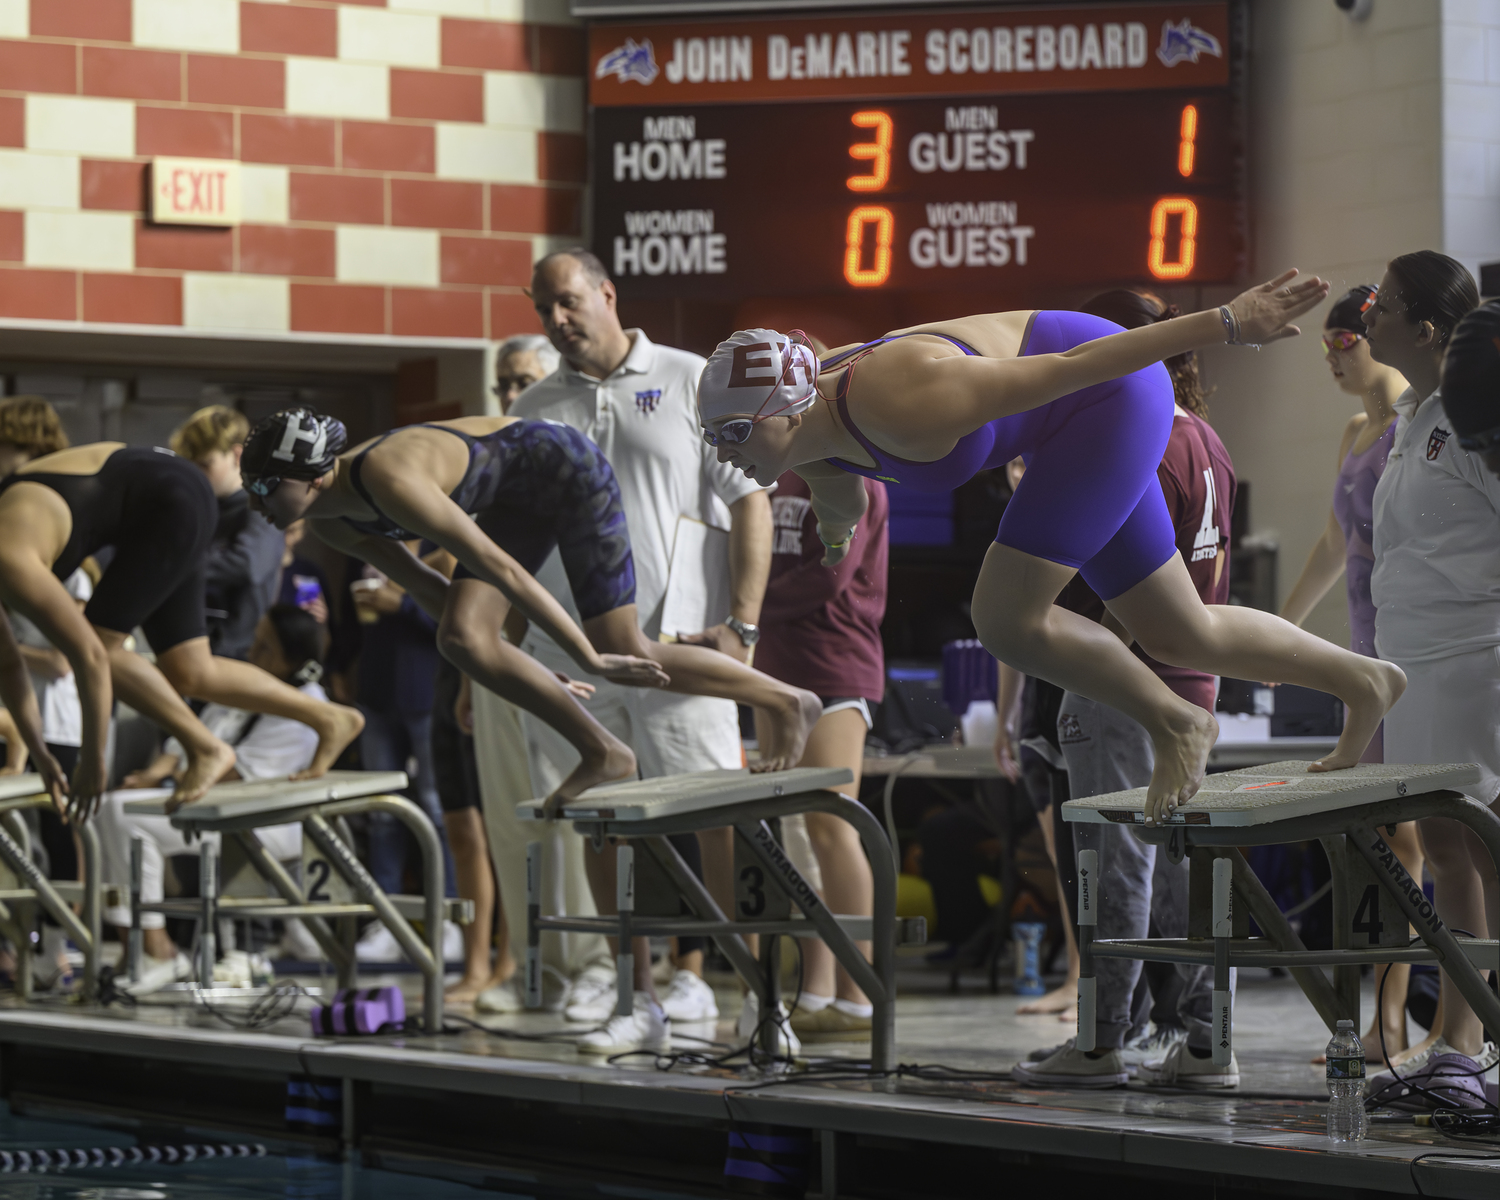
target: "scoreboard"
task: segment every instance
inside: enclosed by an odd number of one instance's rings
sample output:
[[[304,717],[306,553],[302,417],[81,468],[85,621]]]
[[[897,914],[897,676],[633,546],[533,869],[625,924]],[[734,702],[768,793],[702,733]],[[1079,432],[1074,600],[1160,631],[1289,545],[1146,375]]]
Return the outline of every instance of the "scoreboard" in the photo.
[[[1057,6],[732,21],[594,26],[590,32],[592,243],[627,299],[721,299],[869,292],[978,292],[1138,281],[1209,283],[1237,281],[1246,257],[1242,163],[1228,3]]]

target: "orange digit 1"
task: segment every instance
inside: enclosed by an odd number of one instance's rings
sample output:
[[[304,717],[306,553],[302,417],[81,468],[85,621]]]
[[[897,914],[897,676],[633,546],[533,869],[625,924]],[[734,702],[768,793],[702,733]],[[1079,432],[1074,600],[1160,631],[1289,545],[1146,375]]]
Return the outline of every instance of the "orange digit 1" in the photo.
[[[1195,202],[1185,198],[1162,198],[1154,205],[1151,215],[1148,267],[1154,278],[1175,280],[1187,277],[1194,268],[1198,212]],[[1180,234],[1175,261],[1169,261],[1166,256],[1168,222],[1171,216],[1180,216]]]
[[[1195,147],[1198,119],[1198,109],[1191,104],[1184,107],[1181,114],[1180,129],[1179,161],[1178,166],[1180,174],[1184,177],[1190,177],[1193,173],[1195,161]]]
[[[878,287],[889,279],[891,265],[891,247],[894,235],[894,219],[890,209],[878,206],[860,206],[851,211],[847,224],[844,275],[849,284],[856,287]],[[875,243],[873,263],[869,268],[862,267],[864,234],[866,225],[875,225]]]
[[[893,136],[893,122],[889,115],[882,111],[873,110],[857,112],[851,116],[851,123],[856,127],[874,129],[873,141],[852,144],[847,151],[852,158],[871,160],[870,174],[852,176],[847,179],[848,189],[858,192],[872,192],[882,190],[890,178],[890,152]]]

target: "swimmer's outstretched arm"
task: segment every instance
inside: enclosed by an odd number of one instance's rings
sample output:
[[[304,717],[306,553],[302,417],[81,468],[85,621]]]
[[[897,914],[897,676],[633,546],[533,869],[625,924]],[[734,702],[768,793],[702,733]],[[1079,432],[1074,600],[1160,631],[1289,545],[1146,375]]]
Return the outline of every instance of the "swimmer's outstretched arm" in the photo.
[[[810,487],[812,508],[818,519],[818,532],[825,545],[825,553],[821,564],[826,567],[835,566],[848,553],[850,536],[869,505],[863,477],[846,472],[823,461],[816,461],[798,466],[794,470]]]
[[[41,717],[28,671],[8,620],[0,610],[0,698],[13,719],[20,737],[30,754],[35,770],[43,777],[44,785],[56,802],[68,789],[68,784],[60,766],[48,749],[43,738]]]
[[[1229,340],[1221,313],[1213,309],[1087,342],[1063,353],[1008,359],[961,356],[935,358],[890,373],[875,389],[866,383],[861,407],[878,409],[867,423],[876,430],[891,428],[895,415],[889,408],[898,402],[907,414],[903,425],[920,421],[925,432],[939,427],[959,437],[995,419],[1033,409],[1072,392],[1130,374],[1172,356]],[[1239,322],[1239,342],[1261,344],[1297,335],[1300,331],[1291,322],[1327,297],[1328,284],[1315,276],[1302,280],[1294,269],[1235,298],[1229,305]]]
[[[113,697],[108,654],[100,638],[75,601],[40,558],[17,539],[8,539],[0,554],[0,600],[32,620],[49,642],[65,655],[74,673],[81,703],[82,731],[79,761],[70,788],[72,810],[88,815],[107,783],[106,743]]]
[[[397,469],[367,458],[361,479],[374,496],[383,512],[401,526],[447,550],[478,578],[500,590],[528,619],[554,639],[584,671],[628,684],[638,675],[655,680],[664,674],[654,663],[620,655],[601,655],[559,602],[514,559],[479,529],[478,525],[435,484],[424,478],[397,477]],[[412,593],[414,599],[428,614],[441,619],[446,598],[447,580],[419,560],[403,546],[388,539],[361,534],[340,522],[338,531],[323,528],[336,522],[314,521],[311,528],[321,537],[374,565]]]

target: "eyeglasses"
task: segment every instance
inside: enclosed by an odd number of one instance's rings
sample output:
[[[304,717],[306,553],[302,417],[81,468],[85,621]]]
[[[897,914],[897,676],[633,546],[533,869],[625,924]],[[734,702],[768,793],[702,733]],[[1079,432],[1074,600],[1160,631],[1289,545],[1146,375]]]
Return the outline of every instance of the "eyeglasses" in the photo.
[[[797,366],[797,355],[789,352],[784,355],[783,367],[766,398],[750,418],[738,418],[724,422],[716,432],[706,428],[702,432],[706,443],[716,447],[722,444],[742,444],[748,441],[756,424],[804,402],[816,393],[816,376],[812,381],[812,392],[793,401],[772,412],[761,414],[763,410],[787,380],[788,374]],[[810,338],[804,331],[795,328],[789,332],[787,342],[788,349],[799,344],[812,349]]]
[[[1364,340],[1365,335],[1347,330],[1334,330],[1324,334],[1322,340],[1325,351],[1347,351],[1353,348],[1359,341]]]
[[[282,483],[281,477],[273,476],[258,476],[249,478],[243,480],[246,491],[258,498],[264,499],[270,496]]]

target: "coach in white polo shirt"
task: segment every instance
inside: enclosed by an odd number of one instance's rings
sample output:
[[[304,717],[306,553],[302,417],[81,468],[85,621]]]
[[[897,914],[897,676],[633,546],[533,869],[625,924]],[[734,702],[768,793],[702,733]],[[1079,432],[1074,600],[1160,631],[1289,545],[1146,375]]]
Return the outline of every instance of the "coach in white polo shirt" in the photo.
[[[644,631],[652,639],[661,636],[665,608],[680,608],[685,596],[723,596],[729,612],[697,610],[709,643],[745,662],[750,656],[770,562],[772,523],[766,491],[717,458],[702,436],[696,406],[697,385],[705,360],[696,354],[653,344],[643,331],[620,327],[614,287],[598,259],[585,251],[564,251],[536,263],[531,294],[548,336],[564,360],[556,372],[529,388],[513,405],[510,416],[558,420],[582,431],[599,445],[616,473],[627,518],[636,573],[636,599]],[[589,708],[613,732],[634,748],[643,778],[742,765],[738,718],[733,702],[601,684]],[[538,794],[547,794],[570,772],[577,755],[549,726],[526,716],[532,782]],[[668,1014],[686,1021],[713,1008],[711,992],[692,973],[680,972],[664,1002]],[[534,629],[523,644],[538,660],[565,672],[571,669],[566,653]],[[571,594],[555,556],[537,576],[572,611]],[[602,1016],[613,1002],[613,982],[599,1001]],[[581,993],[570,1006],[570,1015],[582,1015]],[[670,634],[699,631],[677,625]]]

